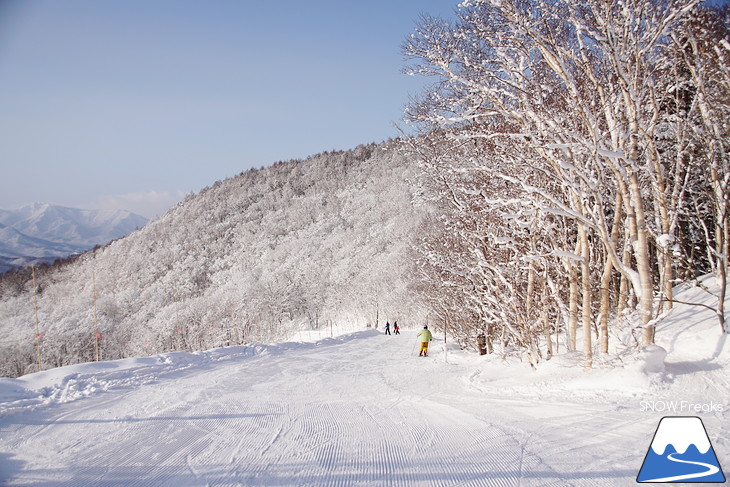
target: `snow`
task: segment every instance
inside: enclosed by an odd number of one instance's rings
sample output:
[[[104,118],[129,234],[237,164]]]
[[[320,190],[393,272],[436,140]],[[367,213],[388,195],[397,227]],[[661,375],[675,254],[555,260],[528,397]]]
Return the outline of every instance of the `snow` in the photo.
[[[665,371],[665,361],[667,354],[665,349],[656,345],[649,345],[651,346],[644,347],[639,355],[638,355],[635,366],[640,372],[649,373],[659,373]]]
[[[580,262],[585,261],[584,257],[568,251],[564,251],[556,249],[551,252],[551,254],[557,257]]]
[[[661,234],[657,239],[657,244],[663,248],[667,248],[671,245],[675,243],[676,239],[673,235],[669,234]]]
[[[730,395],[730,353],[713,312],[704,308],[679,305],[657,324],[657,345],[635,354],[596,355],[594,369],[583,370],[581,352],[562,352],[533,371],[518,359],[476,355],[450,346],[445,360],[442,335],[436,335],[429,358],[417,357],[415,330],[403,330],[400,336],[387,336],[373,329],[331,338],[312,337],[312,341],[224,348],[195,353],[170,353],[149,357],[71,366],[0,381],[0,485],[49,485],[104,486],[115,485],[234,486],[336,485],[551,486],[632,486],[661,418],[668,415],[701,416],[721,466],[730,464],[730,424],[725,416]],[[712,296],[696,286],[680,291],[679,299],[713,305]]]
[[[128,234],[147,223],[147,218],[122,210],[85,210],[40,203],[36,203],[14,210],[0,210],[0,272],[41,262],[53,262],[56,258],[64,257],[90,249],[97,245],[102,245]]]
[[[597,151],[600,156],[605,157],[611,159],[626,159],[626,155],[625,154],[622,150],[618,151],[614,151],[605,149],[598,149],[598,151]]]

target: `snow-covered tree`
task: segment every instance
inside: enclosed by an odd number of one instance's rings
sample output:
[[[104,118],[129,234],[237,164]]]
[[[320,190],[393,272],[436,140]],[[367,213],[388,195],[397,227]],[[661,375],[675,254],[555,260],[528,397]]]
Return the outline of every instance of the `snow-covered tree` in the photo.
[[[608,318],[612,308],[617,314],[629,303],[629,293],[636,297],[645,345],[653,342],[656,292],[670,305],[674,272],[678,260],[677,231],[690,187],[709,185],[692,177],[691,160],[684,130],[667,131],[667,59],[677,41],[672,38],[698,8],[695,1],[652,2],[648,0],[571,2],[534,0],[473,0],[462,2],[455,24],[426,17],[404,45],[404,52],[412,59],[408,71],[435,79],[433,86],[409,107],[409,117],[431,136],[444,140],[442,150],[433,151],[434,144],[418,138],[417,145],[437,194],[454,208],[454,213],[470,212],[478,222],[495,212],[514,216],[497,229],[473,224],[474,241],[487,241],[507,232],[513,258],[522,261],[530,291],[497,296],[497,307],[506,298],[523,301],[526,319],[514,315],[511,323],[530,330],[536,307],[536,276],[557,287],[566,299],[569,346],[573,346],[579,309],[587,365],[591,365],[593,326],[598,315],[601,350],[608,351]],[[722,126],[724,117],[708,112],[708,126]],[[727,158],[718,149],[715,166],[727,166]],[[704,55],[685,49],[683,53],[696,61]],[[523,277],[513,271],[511,280],[512,286]],[[721,41],[714,52],[725,55]],[[521,225],[534,227],[528,231],[519,229]],[[554,238],[556,227],[563,239]],[[615,271],[622,285],[616,286]]]
[[[730,111],[730,9],[726,7],[721,10],[706,8],[693,10],[671,34],[671,43],[668,50],[668,61],[672,62],[669,69],[673,75],[666,83],[668,109],[667,130],[684,145],[677,152],[678,156],[686,159],[690,195],[683,209],[685,227],[695,227],[704,238],[704,242],[696,242],[687,231],[690,251],[700,247],[706,249],[706,262],[720,279],[721,288],[716,311],[722,327],[725,327],[724,298],[727,291],[727,273],[730,244],[730,138],[727,122]]]

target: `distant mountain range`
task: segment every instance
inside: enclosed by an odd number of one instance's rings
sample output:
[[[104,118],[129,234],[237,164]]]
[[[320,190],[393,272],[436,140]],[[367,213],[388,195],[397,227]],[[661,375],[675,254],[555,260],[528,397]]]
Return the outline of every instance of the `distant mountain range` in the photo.
[[[133,231],[144,226],[148,222],[145,217],[124,210],[84,210],[53,205],[36,203],[16,210],[0,210],[0,272],[37,263],[48,262],[93,248],[129,234]]]

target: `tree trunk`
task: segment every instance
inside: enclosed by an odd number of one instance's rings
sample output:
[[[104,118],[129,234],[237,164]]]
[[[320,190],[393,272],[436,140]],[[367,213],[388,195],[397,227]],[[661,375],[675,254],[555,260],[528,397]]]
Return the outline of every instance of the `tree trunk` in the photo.
[[[576,350],[577,346],[576,340],[578,317],[578,274],[575,265],[571,262],[569,262],[569,314],[568,325],[569,347],[571,351]]]
[[[478,350],[480,355],[486,355],[487,353],[487,339],[484,333],[480,332],[477,336],[477,344]]]
[[[592,302],[591,280],[590,259],[590,250],[587,232],[585,226],[579,225],[579,237],[581,245],[581,255],[582,259],[581,264],[582,310],[583,343],[584,353],[584,366],[588,368],[592,367],[592,360],[593,356],[592,347],[591,324],[592,312],[591,308]]]
[[[491,325],[487,325],[486,341],[486,345],[487,353],[491,355],[494,351],[493,344],[493,333],[494,335],[493,326]]]
[[[551,335],[547,309],[547,303],[549,298],[548,293],[548,288],[547,284],[543,281],[543,293],[541,303],[541,315],[540,317],[545,337],[546,343],[546,360],[550,360],[552,358],[553,354],[552,338]]]
[[[725,321],[725,308],[724,303],[727,291],[728,249],[729,245],[728,238],[728,220],[725,215],[717,215],[720,221],[716,227],[716,236],[717,248],[723,252],[718,254],[717,260],[718,278],[720,285],[718,300],[717,313],[718,319],[723,332],[730,333]]]
[[[636,174],[632,173],[630,183],[632,198],[632,206],[634,206],[636,214],[636,239],[634,243],[634,254],[636,261],[640,284],[639,308],[641,324],[644,325],[643,332],[643,340],[645,347],[654,343],[654,325],[648,325],[653,317],[653,290],[648,233],[644,212],[644,206],[641,197],[641,191],[638,178]]]
[[[534,300],[533,296],[535,288],[535,271],[534,266],[532,262],[530,262],[528,272],[527,288],[526,305],[526,319],[528,322],[531,320],[533,308]]]
[[[613,266],[610,256],[607,256],[604,264],[604,268],[601,280],[600,293],[601,293],[600,310],[599,314],[600,318],[599,330],[600,334],[599,336],[601,349],[601,353],[607,354],[609,347],[608,325],[610,302],[610,288]],[[614,249],[618,249],[618,241],[622,216],[622,210],[623,200],[621,191],[617,191],[615,205],[615,211],[611,237],[611,244]]]
[[[601,351],[601,353],[606,354],[608,353],[609,346],[608,325],[608,315],[610,304],[610,284],[613,268],[610,258],[607,258],[604,264],[604,268],[601,280],[600,291],[601,298],[600,303],[600,310],[599,314],[600,318],[599,327],[599,336]]]

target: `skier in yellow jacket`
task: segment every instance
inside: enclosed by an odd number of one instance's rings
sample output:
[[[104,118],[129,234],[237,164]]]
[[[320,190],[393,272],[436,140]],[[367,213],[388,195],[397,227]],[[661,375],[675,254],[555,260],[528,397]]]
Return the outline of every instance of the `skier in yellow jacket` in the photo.
[[[416,337],[420,337],[421,347],[419,352],[419,356],[428,356],[428,349],[429,343],[432,339],[432,334],[425,325]]]

